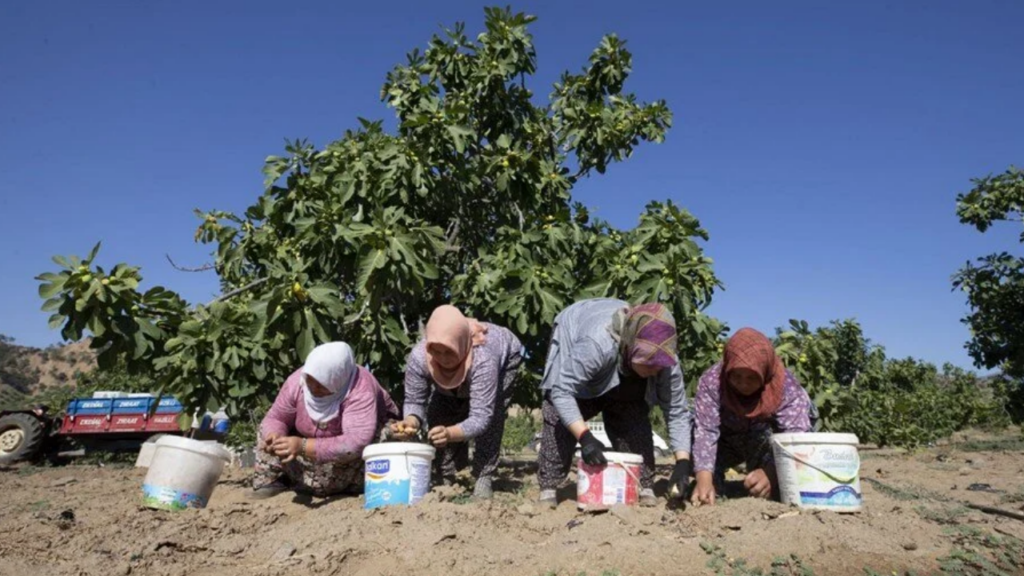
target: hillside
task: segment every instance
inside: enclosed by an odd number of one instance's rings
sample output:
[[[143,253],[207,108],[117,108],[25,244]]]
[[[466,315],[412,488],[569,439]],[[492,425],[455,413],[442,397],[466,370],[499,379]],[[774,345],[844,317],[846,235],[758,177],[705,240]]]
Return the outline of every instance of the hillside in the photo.
[[[89,350],[89,341],[86,340],[62,346],[53,346],[43,349],[17,345],[12,338],[0,335],[0,405],[15,403],[24,397],[38,394],[57,387],[75,386],[78,373],[88,372],[96,366],[95,353]]]

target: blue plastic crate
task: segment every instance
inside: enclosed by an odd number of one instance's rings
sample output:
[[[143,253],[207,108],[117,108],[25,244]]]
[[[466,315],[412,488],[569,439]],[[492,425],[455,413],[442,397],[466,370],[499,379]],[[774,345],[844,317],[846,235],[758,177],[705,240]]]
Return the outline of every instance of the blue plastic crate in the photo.
[[[180,402],[176,398],[170,397],[162,397],[159,401],[156,412],[157,414],[176,413],[181,412],[183,408]]]
[[[148,411],[155,399],[151,398],[140,397],[138,398],[127,398],[115,399],[113,402],[113,414],[144,413]]]
[[[110,414],[114,400],[108,399],[77,399],[72,402],[73,406],[73,411],[69,410],[69,413],[75,415],[106,415]]]

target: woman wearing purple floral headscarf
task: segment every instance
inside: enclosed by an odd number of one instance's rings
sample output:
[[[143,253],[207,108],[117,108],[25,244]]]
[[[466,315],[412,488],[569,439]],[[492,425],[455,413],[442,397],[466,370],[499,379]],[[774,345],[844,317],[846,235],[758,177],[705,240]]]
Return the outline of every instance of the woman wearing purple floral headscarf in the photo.
[[[654,447],[649,411],[655,401],[661,406],[668,424],[670,444],[677,460],[670,482],[682,493],[690,478],[691,423],[677,351],[676,323],[665,305],[651,303],[632,306],[622,300],[596,299],[578,302],[563,310],[555,319],[543,380],[543,426],[539,464],[540,501],[557,507],[556,490],[568,473],[577,441],[580,445],[583,461],[594,466],[606,463],[603,444],[588,429],[586,421],[600,413],[615,451],[636,453],[642,457],[640,504],[651,505],[657,503],[653,490],[654,468]]]

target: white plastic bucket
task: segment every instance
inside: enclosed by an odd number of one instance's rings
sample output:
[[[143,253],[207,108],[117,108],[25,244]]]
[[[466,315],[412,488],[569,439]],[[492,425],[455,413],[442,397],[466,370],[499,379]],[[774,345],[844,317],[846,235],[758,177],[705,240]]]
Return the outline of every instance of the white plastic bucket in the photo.
[[[366,509],[397,505],[411,505],[417,503],[430,489],[431,465],[436,453],[434,448],[425,444],[401,442],[388,442],[371,445],[365,448],[362,455],[365,463],[364,499]]]
[[[229,451],[215,443],[204,442],[175,436],[165,436],[157,441],[143,486],[143,502],[146,507],[168,510],[182,510],[188,508],[202,508],[206,507],[224,467],[232,459]]]
[[[859,476],[858,438],[853,434],[831,433],[783,433],[772,435],[772,445],[782,502],[809,509],[817,509],[841,512],[859,512],[862,505],[862,495]]]
[[[639,489],[639,477],[643,459],[640,455],[616,452],[603,452],[609,464],[602,466],[591,466],[580,460],[577,467],[577,509],[589,511],[606,510],[615,504],[635,505],[638,501]]]

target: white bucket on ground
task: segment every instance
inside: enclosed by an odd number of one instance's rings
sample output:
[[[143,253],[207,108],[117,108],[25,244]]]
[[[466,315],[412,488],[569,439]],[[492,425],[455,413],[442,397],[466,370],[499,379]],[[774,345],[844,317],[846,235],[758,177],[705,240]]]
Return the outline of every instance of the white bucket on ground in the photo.
[[[134,467],[141,468],[149,468],[155,453],[156,447],[155,443],[146,442],[141,445],[139,453]]]
[[[231,453],[216,443],[205,442],[174,436],[164,436],[157,441],[143,486],[143,501],[145,506],[158,509],[177,510],[206,507],[226,463],[231,461]]]
[[[853,434],[831,433],[781,433],[772,436],[772,445],[782,502],[803,508],[850,512],[861,511],[862,495],[859,476],[858,438]]]
[[[602,466],[591,466],[580,460],[577,467],[577,509],[591,511],[607,509],[616,504],[634,505],[638,502],[640,469],[643,462],[642,456],[630,453],[612,452],[603,452],[609,464]]]
[[[419,501],[430,489],[431,465],[437,451],[431,446],[419,443],[397,442],[387,442],[371,445],[365,448],[362,455],[365,465],[364,507],[368,509],[396,505],[412,505]]]

